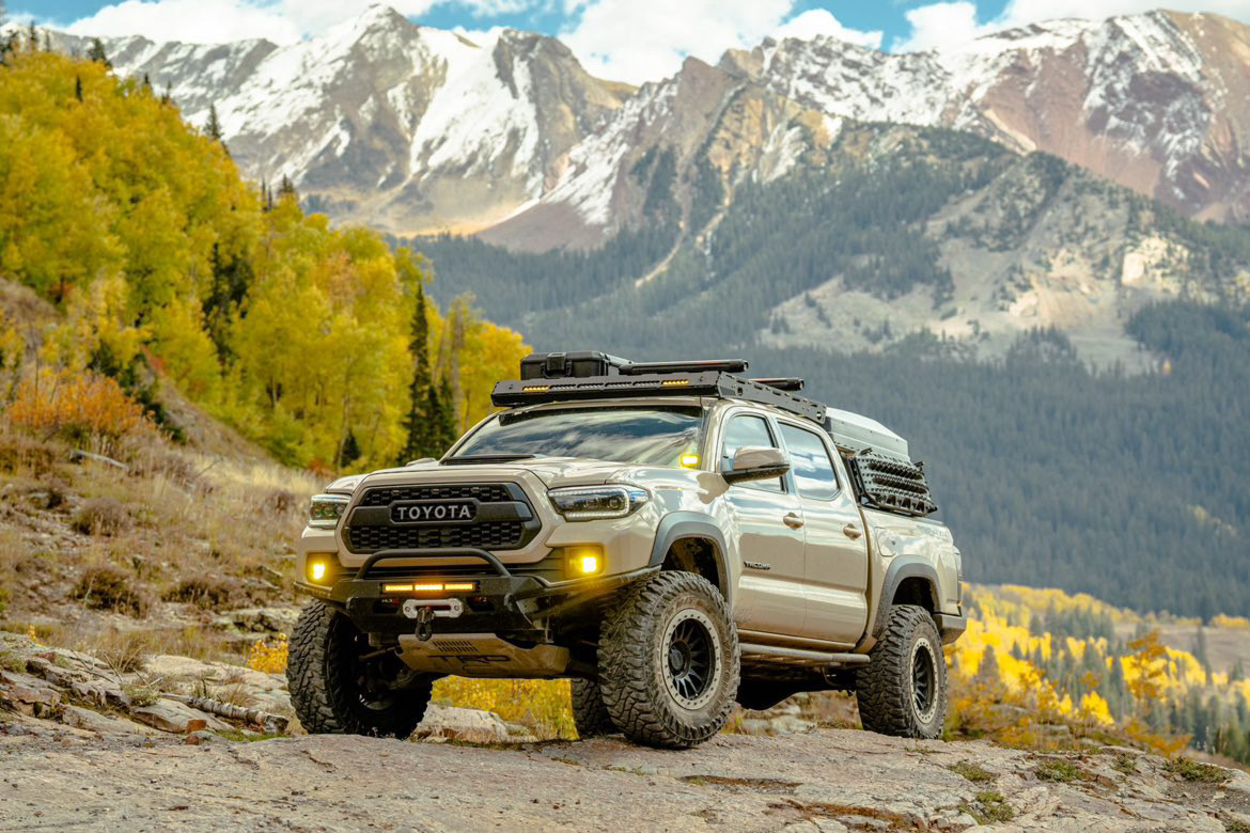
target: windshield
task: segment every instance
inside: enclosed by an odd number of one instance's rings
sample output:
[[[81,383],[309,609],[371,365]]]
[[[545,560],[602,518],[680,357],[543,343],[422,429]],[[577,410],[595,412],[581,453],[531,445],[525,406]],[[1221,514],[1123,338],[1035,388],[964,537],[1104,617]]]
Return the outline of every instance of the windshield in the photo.
[[[682,455],[697,453],[702,420],[701,409],[650,407],[618,408],[596,407],[503,413],[471,435],[457,451],[454,458],[509,455],[522,456],[579,457],[642,465],[679,466]]]

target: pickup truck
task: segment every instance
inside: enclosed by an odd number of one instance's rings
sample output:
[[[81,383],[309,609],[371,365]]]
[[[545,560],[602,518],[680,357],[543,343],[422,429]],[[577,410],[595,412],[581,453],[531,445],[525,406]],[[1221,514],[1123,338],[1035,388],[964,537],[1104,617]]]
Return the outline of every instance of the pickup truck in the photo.
[[[404,737],[420,722],[438,677],[570,678],[574,722],[581,737],[617,733],[647,745],[688,749],[720,731],[734,706],[765,709],[800,691],[854,690],[865,729],[927,739],[940,735],[948,702],[943,647],[963,633],[960,554],[946,526],[928,516],[936,511],[921,464],[912,463],[906,441],[873,420],[800,397],[801,379],[747,379],[745,361],[633,363],[600,353],[550,353],[524,360],[519,380],[499,382],[492,394],[496,412],[471,429],[441,458],[337,480],[314,498],[299,548],[297,589],[311,597],[291,638],[288,670],[293,706],[307,731]]]

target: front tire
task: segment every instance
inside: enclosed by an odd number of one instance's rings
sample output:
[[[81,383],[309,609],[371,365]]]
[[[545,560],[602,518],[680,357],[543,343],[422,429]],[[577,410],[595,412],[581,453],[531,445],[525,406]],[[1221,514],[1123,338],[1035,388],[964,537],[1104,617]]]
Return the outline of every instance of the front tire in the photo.
[[[408,738],[422,720],[431,696],[433,678],[410,670],[391,653],[368,657],[377,652],[369,647],[367,639],[346,616],[320,601],[312,601],[303,608],[289,644],[287,675],[292,705],[303,728],[310,734],[352,734],[379,737]]]
[[[664,572],[637,582],[624,593],[618,608],[604,621],[598,659],[600,682],[605,707],[613,723],[633,741],[663,748],[690,748],[707,740],[722,729],[733,707],[740,674],[737,632],[723,597],[715,587],[698,575],[684,572]]]
[[[920,739],[936,739],[942,734],[947,708],[947,678],[941,640],[933,619],[925,609],[914,605],[897,605],[890,610],[885,632],[870,654],[871,662],[856,671],[856,690],[861,722],[864,729],[886,735]]]

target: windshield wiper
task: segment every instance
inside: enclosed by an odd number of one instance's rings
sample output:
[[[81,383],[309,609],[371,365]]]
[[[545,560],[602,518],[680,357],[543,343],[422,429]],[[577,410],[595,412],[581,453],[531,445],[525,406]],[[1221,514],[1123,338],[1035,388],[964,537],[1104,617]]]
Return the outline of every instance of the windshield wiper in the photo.
[[[527,453],[519,453],[515,454],[491,454],[471,455],[447,458],[442,461],[440,465],[468,465],[498,463],[504,463],[536,458],[538,455]]]

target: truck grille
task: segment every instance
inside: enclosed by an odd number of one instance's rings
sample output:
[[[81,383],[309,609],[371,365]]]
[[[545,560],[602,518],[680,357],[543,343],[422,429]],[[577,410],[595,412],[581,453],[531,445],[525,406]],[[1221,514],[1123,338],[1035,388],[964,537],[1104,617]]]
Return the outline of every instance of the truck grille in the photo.
[[[477,549],[492,551],[521,549],[530,543],[542,528],[525,493],[516,483],[495,484],[432,484],[374,487],[367,490],[349,514],[343,528],[344,543],[352,553],[370,554],[386,550],[448,549]],[[391,504],[401,501],[476,501],[478,508],[474,520],[442,523],[403,523],[392,519]]]
[[[508,488],[501,484],[486,484],[482,485],[445,485],[382,487],[371,489],[363,496],[360,506],[386,506],[395,501],[455,499],[467,499],[472,498],[484,503],[507,502],[515,499],[509,492]]]
[[[522,522],[494,522],[474,525],[455,526],[395,527],[375,526],[355,526],[347,529],[348,543],[353,552],[375,552],[392,549],[409,549],[472,548],[490,550],[519,548],[525,534]]]

